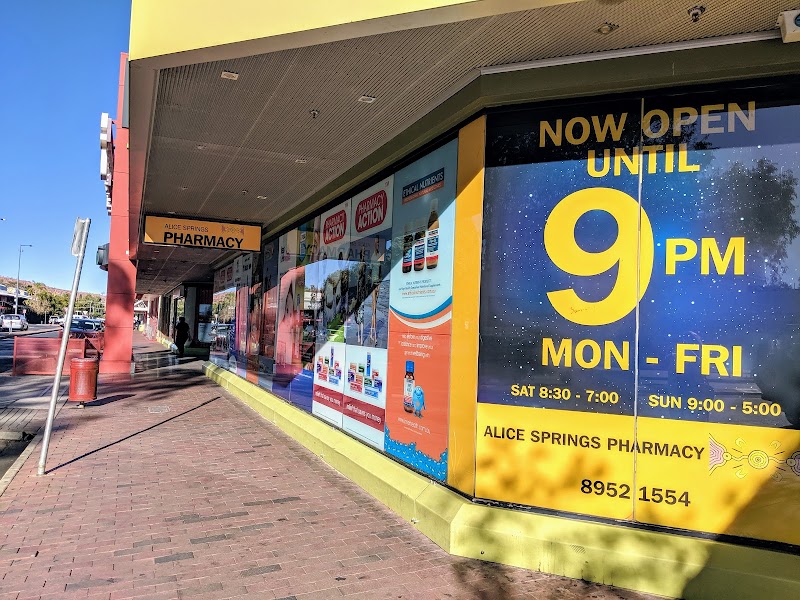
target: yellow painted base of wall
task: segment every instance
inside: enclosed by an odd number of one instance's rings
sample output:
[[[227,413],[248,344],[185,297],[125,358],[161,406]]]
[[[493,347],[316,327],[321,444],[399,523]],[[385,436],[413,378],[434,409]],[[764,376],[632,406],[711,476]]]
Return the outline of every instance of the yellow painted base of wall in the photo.
[[[562,517],[477,505],[435,482],[407,469],[391,459],[266,391],[215,365],[206,366],[206,375],[328,463],[334,468],[412,524],[449,554],[484,560],[676,598],[737,599],[800,599],[800,556],[686,537]],[[787,523],[786,527],[797,527],[798,523]]]

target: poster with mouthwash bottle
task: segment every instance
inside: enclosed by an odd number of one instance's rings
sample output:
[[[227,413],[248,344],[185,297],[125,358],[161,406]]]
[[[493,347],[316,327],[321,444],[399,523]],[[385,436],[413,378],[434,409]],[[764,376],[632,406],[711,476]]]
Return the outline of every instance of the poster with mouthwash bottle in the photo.
[[[385,451],[438,480],[445,481],[447,476],[450,346],[457,159],[457,140],[452,140],[394,174],[392,265],[390,281],[388,364],[388,388],[386,406]]]

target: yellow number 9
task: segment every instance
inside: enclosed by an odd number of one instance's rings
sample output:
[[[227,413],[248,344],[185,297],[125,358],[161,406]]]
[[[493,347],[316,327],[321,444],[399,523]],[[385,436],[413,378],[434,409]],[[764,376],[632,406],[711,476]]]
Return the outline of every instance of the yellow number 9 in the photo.
[[[646,214],[634,198],[619,190],[599,187],[580,190],[567,196],[556,205],[549,216],[544,229],[544,243],[548,256],[558,268],[573,275],[592,276],[604,273],[618,264],[617,278],[613,288],[607,297],[596,302],[588,302],[581,299],[572,288],[549,292],[548,298],[556,311],[570,321],[583,325],[596,326],[612,323],[628,315],[635,307],[647,289],[652,271],[654,254],[652,227]],[[601,252],[588,252],[579,247],[575,239],[575,226],[580,217],[593,209],[608,212],[618,223],[618,236],[609,248]]]

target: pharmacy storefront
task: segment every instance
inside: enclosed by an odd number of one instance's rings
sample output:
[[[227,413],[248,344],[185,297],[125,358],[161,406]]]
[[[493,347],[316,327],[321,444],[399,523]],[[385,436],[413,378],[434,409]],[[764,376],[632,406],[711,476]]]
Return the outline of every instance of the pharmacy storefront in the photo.
[[[211,360],[426,476],[477,499],[695,534],[724,534],[738,543],[800,546],[800,361],[800,96],[790,82],[771,82],[493,109],[268,241],[250,258],[252,275],[239,281],[218,272],[212,313],[225,315]],[[464,282],[479,281],[479,294],[470,294]],[[471,442],[453,449],[454,438]],[[461,315],[476,315],[475,327]]]

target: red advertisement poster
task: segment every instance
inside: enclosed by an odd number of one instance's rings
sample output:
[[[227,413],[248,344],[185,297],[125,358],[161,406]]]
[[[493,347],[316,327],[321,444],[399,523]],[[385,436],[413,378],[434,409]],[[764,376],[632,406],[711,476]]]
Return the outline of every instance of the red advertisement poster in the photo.
[[[346,201],[321,214],[320,220],[320,250],[318,260],[307,267],[305,281],[310,317],[306,326],[314,339],[312,413],[338,427],[342,427],[343,396],[345,369],[345,355],[344,332],[347,315],[349,228],[350,201]]]
[[[343,428],[368,444],[383,450],[385,443],[385,413],[387,386],[387,353],[389,318],[389,289],[391,258],[391,234],[393,202],[393,175],[357,194],[351,200],[349,228],[350,232],[349,265],[349,310],[345,328],[346,356],[346,380],[344,386]]]

